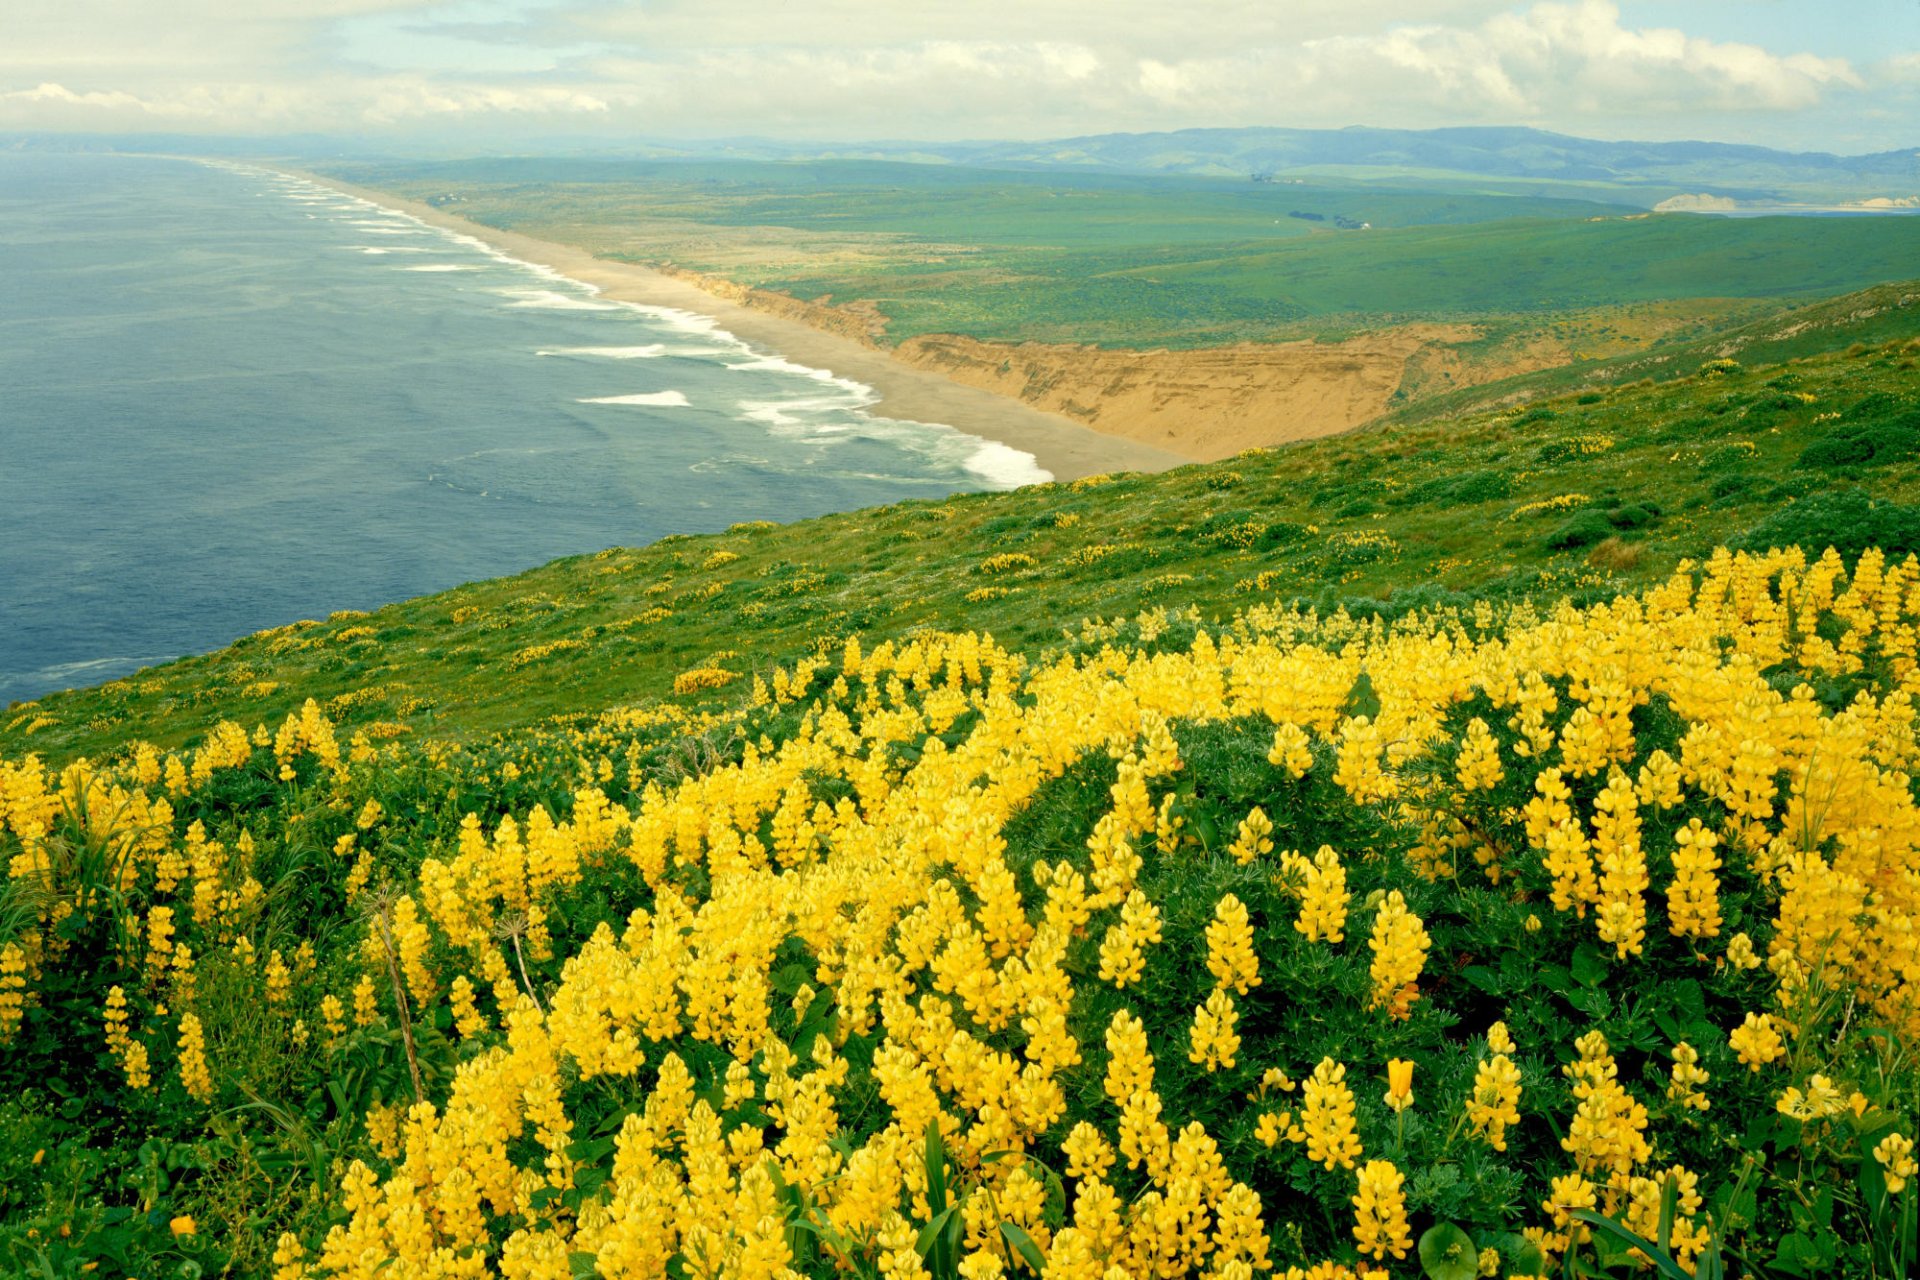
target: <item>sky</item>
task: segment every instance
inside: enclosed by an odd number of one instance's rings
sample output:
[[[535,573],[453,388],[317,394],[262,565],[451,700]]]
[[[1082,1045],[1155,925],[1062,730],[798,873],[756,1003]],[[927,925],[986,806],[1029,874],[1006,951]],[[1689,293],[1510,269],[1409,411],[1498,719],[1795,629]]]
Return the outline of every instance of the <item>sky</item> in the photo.
[[[811,141],[1025,139],[1194,127],[1524,125],[1601,139],[1705,139],[1854,154],[1920,145],[1920,0],[1184,0],[252,0],[0,0],[0,132],[323,133],[505,147],[537,138],[696,139],[747,136]]]

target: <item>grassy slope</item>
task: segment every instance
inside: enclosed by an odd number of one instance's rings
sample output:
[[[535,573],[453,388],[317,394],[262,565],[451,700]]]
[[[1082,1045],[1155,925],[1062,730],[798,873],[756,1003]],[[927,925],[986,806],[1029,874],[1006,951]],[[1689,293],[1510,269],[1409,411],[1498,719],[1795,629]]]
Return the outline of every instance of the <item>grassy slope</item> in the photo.
[[[1664,381],[1693,376],[1708,361],[1731,357],[1748,364],[1772,364],[1825,354],[1851,342],[1874,344],[1902,339],[1920,327],[1920,282],[1902,281],[1793,306],[1750,322],[1705,327],[1704,333],[1675,336],[1643,352],[1548,369],[1475,387],[1427,396],[1393,416],[1393,422],[1436,421],[1545,397],[1615,387],[1641,379]]]
[[[1217,618],[1262,600],[1424,600],[1449,590],[1499,596],[1605,591],[1653,579],[1675,562],[1762,527],[1815,542],[1865,536],[1862,509],[1835,506],[1831,493],[1857,488],[1903,504],[1920,503],[1914,323],[1894,338],[1847,353],[1565,398],[1531,408],[1341,437],[1168,473],[928,501],[609,551],[357,615],[291,626],[103,686],[11,708],[0,720],[0,756],[111,754],[136,738],[182,744],[222,717],[273,723],[312,696],[348,726],[382,722],[416,734],[478,735],[544,718],[669,697],[676,674],[711,663],[745,675],[854,635],[898,635],[919,627],[982,628],[1016,649],[1039,650],[1077,618],[1191,603]],[[1864,461],[1803,465],[1810,445],[1867,431],[1897,443]],[[1881,520],[1876,536],[1897,551],[1904,527]],[[1835,321],[1825,340],[1844,344],[1851,331]]]
[[[1332,334],[1389,320],[1473,318],[1503,327],[1592,311],[1699,298],[1766,300],[1832,293],[1904,275],[1920,247],[1920,219],[1852,219],[1625,217],[1625,205],[1452,190],[1391,190],[1329,180],[1308,184],[1074,173],[1021,173],[899,164],[468,162],[440,165],[335,167],[340,177],[418,198],[458,198],[451,207],[479,222],[582,245],[606,256],[677,265],[812,299],[872,300],[886,318],[889,340],[946,332],[993,340],[1187,347]],[[1603,355],[1645,346],[1647,316],[1609,337],[1601,324],[1586,324],[1580,347]],[[1369,231],[1335,230],[1338,218],[1373,224]]]

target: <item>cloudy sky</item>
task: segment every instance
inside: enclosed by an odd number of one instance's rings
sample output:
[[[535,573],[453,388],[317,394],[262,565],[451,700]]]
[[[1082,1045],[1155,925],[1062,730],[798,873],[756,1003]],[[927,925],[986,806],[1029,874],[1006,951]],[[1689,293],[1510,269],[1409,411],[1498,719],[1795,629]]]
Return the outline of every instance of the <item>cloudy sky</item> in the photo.
[[[400,0],[0,0],[0,131],[147,131],[244,134],[311,132],[495,141],[561,136],[688,138],[751,135],[812,140],[1022,138],[1204,126],[1278,125],[1304,127],[1521,124],[1603,138],[1702,138],[1851,153],[1920,145],[1920,0],[1207,0]]]

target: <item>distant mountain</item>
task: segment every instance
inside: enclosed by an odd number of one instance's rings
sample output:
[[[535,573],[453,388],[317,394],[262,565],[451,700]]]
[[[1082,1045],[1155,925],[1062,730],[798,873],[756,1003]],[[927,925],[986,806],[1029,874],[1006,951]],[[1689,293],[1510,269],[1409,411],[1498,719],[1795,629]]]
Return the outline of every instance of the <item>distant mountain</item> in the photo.
[[[1879,197],[1897,199],[1920,193],[1920,148],[1856,156],[1785,152],[1757,146],[1704,142],[1616,142],[1587,139],[1526,128],[1456,128],[1409,131],[1356,127],[1336,131],[1273,128],[1195,129],[1164,133],[1099,135],[1044,142],[951,145],[901,144],[900,151],[938,152],[952,162],[982,165],[1109,168],[1142,172],[1202,173],[1279,180],[1292,176],[1345,176],[1362,181],[1493,179],[1510,188],[1562,187],[1590,197],[1606,193],[1649,206],[1678,195],[1707,195],[1747,204],[1848,202]],[[865,150],[879,159],[887,148]]]
[[[1355,127],[1342,129],[1218,128],[1152,133],[1116,133],[1043,141],[818,143],[746,138],[712,140],[556,138],[514,145],[514,154],[619,159],[869,160],[1019,169],[1096,169],[1130,173],[1172,173],[1282,182],[1301,177],[1398,186],[1448,187],[1628,202],[1650,207],[1682,196],[1680,207],[1720,210],[1728,199],[1743,207],[1812,206],[1879,201],[1884,209],[1920,197],[1920,147],[1850,157],[1726,143],[1603,141],[1514,126],[1408,130]],[[310,137],[249,139],[143,135],[0,135],[0,148],[159,151],[366,159],[471,157],[481,152],[469,142]]]

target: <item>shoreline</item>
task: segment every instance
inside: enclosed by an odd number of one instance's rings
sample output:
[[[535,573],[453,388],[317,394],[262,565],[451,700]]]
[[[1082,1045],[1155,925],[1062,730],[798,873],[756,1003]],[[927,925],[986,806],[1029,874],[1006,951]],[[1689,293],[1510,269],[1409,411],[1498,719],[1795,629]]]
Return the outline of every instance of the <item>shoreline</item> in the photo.
[[[1200,459],[1101,431],[996,392],[906,364],[888,352],[792,318],[772,314],[714,294],[689,281],[648,267],[603,259],[576,248],[480,224],[426,204],[290,166],[262,163],[262,167],[403,213],[431,226],[478,240],[494,250],[586,285],[611,301],[674,309],[705,317],[736,338],[768,349],[769,354],[867,386],[878,399],[862,410],[873,416],[940,426],[1031,455],[1038,467],[1060,482],[1111,472],[1158,472],[1195,463]]]

